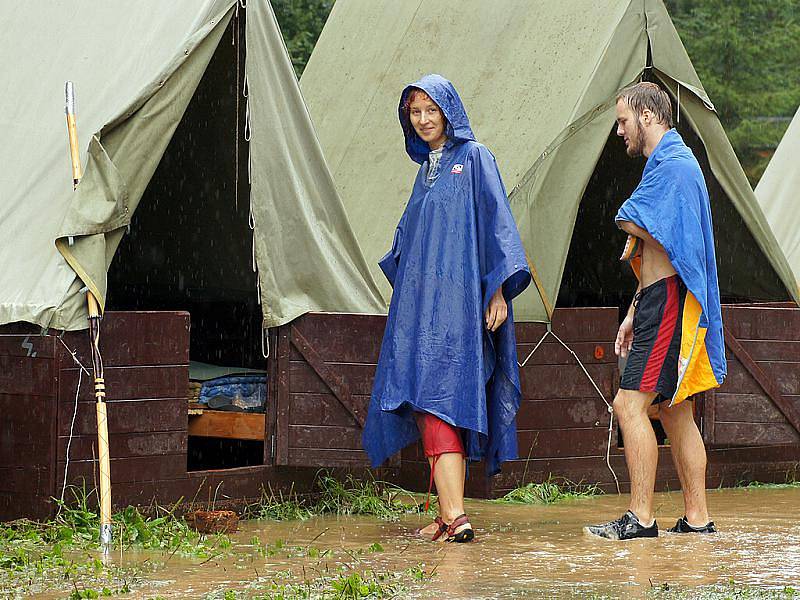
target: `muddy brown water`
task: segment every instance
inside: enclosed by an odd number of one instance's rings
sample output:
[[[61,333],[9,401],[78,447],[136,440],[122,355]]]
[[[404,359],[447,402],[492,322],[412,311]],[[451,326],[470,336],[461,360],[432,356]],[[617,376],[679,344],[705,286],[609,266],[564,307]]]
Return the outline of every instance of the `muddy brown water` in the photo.
[[[582,526],[615,518],[627,508],[628,496],[607,495],[549,506],[502,504],[484,501],[469,501],[467,507],[478,538],[474,543],[462,545],[433,543],[414,538],[409,532],[424,522],[416,514],[392,523],[364,517],[323,517],[300,522],[242,521],[239,532],[232,535],[233,556],[207,561],[142,553],[127,552],[120,561],[127,566],[147,559],[155,565],[126,598],[184,598],[221,597],[226,589],[263,594],[270,581],[299,581],[311,579],[345,565],[359,571],[395,572],[418,565],[434,576],[419,583],[404,577],[409,586],[400,596],[406,598],[445,598],[460,599],[532,597],[573,598],[592,596],[638,597],[663,584],[685,589],[728,583],[731,579],[741,584],[777,588],[800,585],[800,488],[776,489],[760,488],[710,491],[709,504],[720,531],[716,536],[671,535],[663,533],[683,512],[680,493],[656,494],[657,518],[663,534],[657,539],[614,542],[587,537],[582,531]],[[278,539],[288,546],[310,547],[331,552],[324,556],[287,557],[283,551],[267,557],[255,552],[251,541],[256,536],[261,544],[275,544]],[[376,541],[385,549],[381,552],[366,551]],[[119,554],[111,559],[120,564]],[[63,593],[46,597],[65,597]]]

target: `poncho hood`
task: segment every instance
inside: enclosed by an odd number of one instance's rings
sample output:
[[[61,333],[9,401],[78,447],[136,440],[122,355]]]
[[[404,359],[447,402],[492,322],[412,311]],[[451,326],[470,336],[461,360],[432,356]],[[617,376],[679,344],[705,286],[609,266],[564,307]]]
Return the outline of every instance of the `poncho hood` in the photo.
[[[428,158],[430,147],[416,133],[403,107],[410,92],[415,88],[423,90],[440,108],[447,120],[447,125],[445,133],[448,139],[446,146],[467,141],[476,141],[475,136],[471,128],[463,103],[454,86],[450,81],[438,74],[430,74],[423,77],[416,82],[406,86],[401,95],[398,109],[399,119],[404,133],[406,150],[411,159],[420,164],[424,163]]]

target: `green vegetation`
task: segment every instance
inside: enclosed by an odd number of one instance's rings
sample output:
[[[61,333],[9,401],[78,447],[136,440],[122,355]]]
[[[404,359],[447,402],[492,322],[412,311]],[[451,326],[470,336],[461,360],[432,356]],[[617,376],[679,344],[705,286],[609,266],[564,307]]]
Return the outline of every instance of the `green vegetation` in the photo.
[[[315,485],[317,489],[314,500],[302,498],[290,492],[287,497],[263,489],[261,499],[245,508],[245,518],[280,520],[304,520],[314,516],[329,514],[373,516],[385,520],[395,521],[403,514],[418,512],[422,510],[413,500],[413,495],[407,491],[387,483],[373,480],[360,480],[348,475],[343,481],[323,472],[318,475]]]
[[[335,0],[272,0],[271,4],[276,16],[298,79],[303,71],[330,12]]]
[[[58,513],[53,520],[45,522],[20,520],[0,525],[0,596],[35,593],[69,586],[74,599],[109,597],[128,593],[133,583],[141,581],[142,567],[126,568],[103,564],[99,550],[99,515],[92,502],[95,493],[75,488],[70,503],[57,501]],[[224,535],[203,536],[176,514],[179,503],[168,509],[153,505],[145,516],[138,508],[128,507],[114,514],[114,557],[131,549],[154,551],[166,561],[175,555],[207,561],[217,558],[238,555],[264,558],[330,560],[333,552],[309,544],[305,546],[288,545],[280,538],[264,544],[258,537],[253,537],[245,554],[233,547],[230,538]],[[286,496],[265,491],[260,500],[246,508],[244,517],[277,520],[304,519],[323,514],[374,516],[386,520],[397,520],[402,514],[421,510],[410,493],[389,484],[372,480],[361,481],[349,476],[342,482],[323,472],[317,478],[315,500],[301,498],[291,492]],[[395,592],[399,575],[382,575],[371,572],[357,575],[350,573],[334,579],[307,583],[308,595],[302,596],[293,582],[276,597],[380,598]],[[364,550],[344,551],[348,561],[360,562],[359,556],[384,552],[382,545],[376,541]],[[148,559],[141,564],[149,570],[159,567]],[[341,586],[341,595],[330,595],[336,590]]]
[[[204,537],[188,526],[183,519],[174,514],[180,504],[180,500],[170,510],[156,505],[152,509],[154,516],[144,517],[138,508],[130,506],[114,514],[112,518],[115,535],[114,541],[117,551],[133,548],[156,550],[203,558],[207,558],[215,549],[228,547],[231,541],[225,536]],[[99,547],[100,515],[90,504],[90,499],[94,492],[88,493],[83,489],[72,488],[73,502],[67,503],[57,500],[58,513],[54,521],[43,523],[25,522],[27,529],[40,532],[42,542],[68,544],[81,549],[90,549]]]
[[[76,585],[74,591],[68,596],[69,600],[95,599],[99,598],[103,598],[126,594],[130,593],[130,589],[126,583],[120,588],[113,590],[107,587],[104,587],[99,590],[91,588],[86,588],[78,589]]]
[[[648,592],[647,597],[656,600],[681,600],[685,599],[700,600],[784,600],[800,598],[800,590],[790,587],[779,588],[781,589],[760,587],[743,584],[730,580],[726,585],[705,586],[686,588],[671,587],[668,583],[655,586]]]
[[[228,589],[206,595],[206,600],[237,600],[246,598],[256,600],[295,600],[306,599],[359,600],[401,597],[404,592],[408,591],[411,585],[418,584],[433,576],[424,571],[419,565],[399,572],[381,572],[373,570],[355,571],[342,567],[332,574],[327,574],[300,582],[291,582],[273,579],[267,583],[256,582],[244,590]]]
[[[401,501],[402,496],[410,497],[409,493],[402,489],[383,482],[358,480],[349,475],[344,482],[326,474],[322,474],[318,479],[317,484],[322,491],[314,510],[318,514],[357,515],[370,515],[386,520],[397,520],[402,514],[417,511],[417,505],[411,506]]]
[[[498,502],[524,504],[551,504],[564,501],[589,498],[602,493],[596,485],[583,485],[564,480],[559,483],[550,477],[548,480],[541,483],[528,483],[509,492],[495,501]]]
[[[99,515],[90,505],[91,493],[76,488],[71,490],[74,499],[69,503],[57,501],[58,513],[53,520],[41,523],[24,519],[0,524],[0,594],[32,593],[72,582],[72,598],[91,598],[128,593],[131,582],[139,578],[142,568],[126,568],[104,565],[99,553]],[[177,555],[206,558],[226,553],[230,547],[230,540],[225,536],[201,536],[173,513],[175,509],[153,508],[155,516],[146,518],[133,506],[113,515],[115,538],[115,554],[134,548],[160,551],[168,556]]]
[[[261,497],[255,502],[250,504],[245,508],[243,516],[246,519],[266,519],[279,521],[292,520],[305,520],[314,516],[312,510],[306,506],[305,500],[301,499],[291,490],[285,498],[282,492],[276,495],[272,489],[268,491],[262,487]]]
[[[767,3],[756,0],[666,0],[666,4],[688,53],[709,96],[714,104],[734,148],[752,184],[756,184],[800,103],[800,11],[800,0],[771,0]]]
[[[783,489],[800,488],[800,464],[796,464],[785,472],[783,483],[770,483],[746,480],[737,482],[734,486],[739,488],[760,489]]]
[[[788,481],[784,483],[765,483],[754,481],[741,486],[750,489],[783,489],[800,488],[800,481]]]

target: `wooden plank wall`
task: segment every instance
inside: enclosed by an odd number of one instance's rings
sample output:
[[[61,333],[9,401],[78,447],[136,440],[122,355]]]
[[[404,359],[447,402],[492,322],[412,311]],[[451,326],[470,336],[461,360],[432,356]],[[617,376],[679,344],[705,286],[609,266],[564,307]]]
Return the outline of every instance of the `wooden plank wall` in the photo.
[[[58,366],[56,340],[53,336],[29,335],[11,335],[3,333],[0,337],[0,439],[0,522],[26,516],[32,518],[43,518],[49,515],[50,509],[48,501],[54,492],[55,480],[54,462],[55,452],[54,434],[56,425],[57,372]]]
[[[275,358],[270,364],[277,401],[270,406],[269,430],[275,422],[277,464],[218,471],[186,473],[186,388],[188,380],[189,317],[187,313],[107,313],[100,342],[105,360],[115,506],[175,501],[182,496],[206,502],[221,494],[230,498],[256,497],[263,489],[308,491],[318,467],[338,467],[363,473],[368,460],[361,447],[361,424],[366,414],[385,321],[383,316],[309,314],[276,331]],[[0,487],[0,519],[48,516],[53,508],[48,498],[61,494],[68,438],[73,427],[67,483],[95,485],[96,426],[91,379],[84,376],[75,413],[78,370],[67,350],[54,335],[14,334],[6,327],[0,339]],[[523,400],[518,419],[520,460],[505,464],[502,474],[489,481],[481,464],[471,466],[466,495],[477,497],[498,496],[519,485],[555,476],[616,489],[605,463],[608,417],[607,408],[569,353],[550,337],[521,370]],[[783,481],[800,460],[800,442],[784,418],[733,356],[729,356],[729,378],[704,408],[704,416],[713,415],[715,445],[752,443],[750,448],[712,447],[709,452],[708,485],[733,485],[741,481]],[[725,306],[725,324],[757,364],[776,381],[782,395],[800,409],[800,309]],[[577,353],[609,401],[617,388],[618,374],[613,342],[617,329],[616,308],[557,309],[552,329]],[[403,450],[401,463],[376,474],[418,491],[428,488],[428,468],[419,444]],[[543,324],[517,323],[518,355],[522,361],[545,332]],[[679,483],[667,447],[661,448],[657,489],[676,489]],[[62,338],[85,366],[90,366],[86,331],[67,334]],[[622,451],[614,433],[611,460],[625,492],[628,479]],[[336,394],[346,394],[351,406],[345,407]],[[316,368],[307,360],[310,347]]]
[[[278,389],[278,444],[279,464],[315,467],[364,467],[369,463],[361,445],[362,427],[357,418],[363,422],[366,416],[385,323],[385,317],[365,315],[319,314],[312,313],[302,316],[282,330],[279,346],[278,369],[287,373]],[[297,332],[322,362],[316,368],[301,351]],[[339,394],[344,389],[349,393],[350,409],[344,406],[331,387],[337,387],[330,377],[339,378]],[[319,370],[328,378],[327,383]]]
[[[611,476],[605,466],[609,416],[607,406],[577,363],[574,356],[550,335],[520,371],[523,397],[517,421],[520,460],[505,463],[502,473],[492,480],[488,495],[497,496],[527,482],[545,480],[550,476],[566,476],[576,481],[607,481]],[[617,385],[617,359],[612,345],[618,329],[618,308],[577,308],[555,310],[552,329],[580,359],[608,401],[612,401]],[[545,325],[533,323],[517,324],[518,361],[523,362],[545,332]]]
[[[185,312],[111,312],[102,321],[101,344],[106,382],[112,482],[115,506],[125,506],[127,502],[124,491],[130,483],[136,486],[186,478],[187,454],[187,399],[189,348],[189,314]],[[72,433],[66,477],[68,485],[86,485],[87,489],[96,488],[97,427],[91,376],[83,375],[76,405],[79,375],[78,368],[65,349],[59,345],[59,359],[55,492],[60,495],[64,481],[68,442]],[[64,341],[75,353],[79,361],[91,371],[88,337],[86,331],[65,334]]]
[[[726,380],[713,394],[713,435],[705,437],[715,446],[756,446],[800,443],[800,435],[737,356],[726,346],[728,373]],[[800,309],[785,307],[732,306],[727,304],[723,310],[723,321],[727,331],[735,337],[741,347],[767,377],[775,383],[776,391],[789,401],[796,411],[800,411]]]

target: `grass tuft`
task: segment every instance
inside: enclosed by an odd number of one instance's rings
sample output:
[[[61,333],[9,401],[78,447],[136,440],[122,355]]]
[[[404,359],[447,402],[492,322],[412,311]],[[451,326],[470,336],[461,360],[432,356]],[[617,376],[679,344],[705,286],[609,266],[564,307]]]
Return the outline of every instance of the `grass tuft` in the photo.
[[[725,584],[720,584],[690,588],[674,587],[666,583],[653,586],[645,597],[654,600],[781,600],[800,599],[800,590],[792,587],[776,588],[767,588],[738,583],[731,579]]]
[[[107,566],[98,558],[100,517],[90,501],[92,495],[83,488],[71,488],[72,499],[68,503],[57,499],[58,513],[54,519],[44,522],[39,522],[23,519],[0,525],[0,597],[10,597],[39,592],[72,582],[73,598],[94,598],[127,593],[130,581],[138,578],[140,567]],[[165,554],[204,558],[227,553],[231,545],[228,536],[202,536],[188,526],[184,520],[175,515],[177,505],[170,509],[154,507],[155,517],[144,517],[136,507],[129,507],[113,515],[115,551],[121,551],[132,548],[160,551]]]
[[[356,515],[367,515],[386,520],[397,520],[402,514],[417,510],[415,505],[411,506],[401,501],[401,495],[408,495],[408,492],[385,483],[372,480],[365,481],[356,479],[350,475],[343,481],[337,479],[328,474],[321,474],[317,480],[317,485],[321,491],[319,498],[314,507],[314,513],[319,514]]]
[[[512,490],[499,499],[494,501],[499,502],[521,504],[552,504],[564,501],[589,498],[603,493],[596,485],[586,485],[576,484],[567,480],[563,480],[559,483],[550,478],[542,483],[530,483]]]
[[[783,483],[764,483],[756,481],[750,482],[745,485],[739,486],[748,489],[785,489],[800,488],[800,481],[793,480]]]
[[[433,573],[426,572],[418,565],[398,572],[380,571],[370,569],[363,571],[352,570],[343,566],[332,572],[326,571],[315,578],[304,578],[302,582],[272,579],[268,582],[255,582],[243,590],[226,589],[205,596],[209,600],[242,600],[246,598],[252,600],[295,600],[317,598],[321,599],[360,600],[404,597],[412,586],[417,587],[423,582],[433,577]]]
[[[291,490],[285,498],[282,492],[276,495],[272,489],[267,490],[262,487],[261,497],[256,501],[246,506],[242,517],[246,519],[265,519],[278,521],[295,520],[305,520],[314,516],[312,510],[306,506],[305,500],[300,498]]]
[[[315,486],[318,490],[314,500],[300,497],[291,491],[287,496],[262,489],[262,496],[255,502],[247,506],[244,512],[244,519],[303,520],[316,516],[327,515],[350,515],[373,516],[385,520],[395,521],[403,514],[421,512],[422,508],[414,501],[411,493],[403,489],[384,482],[373,480],[361,480],[349,475],[342,481],[325,472],[321,472],[316,479]]]

